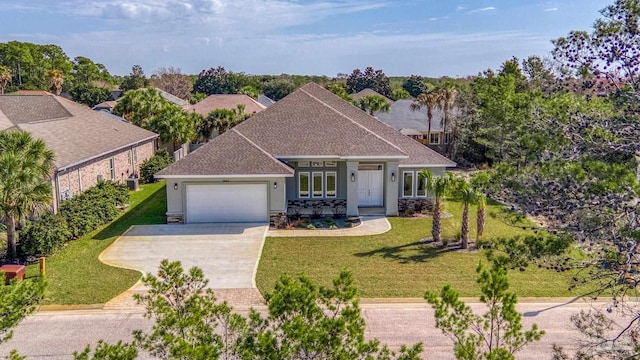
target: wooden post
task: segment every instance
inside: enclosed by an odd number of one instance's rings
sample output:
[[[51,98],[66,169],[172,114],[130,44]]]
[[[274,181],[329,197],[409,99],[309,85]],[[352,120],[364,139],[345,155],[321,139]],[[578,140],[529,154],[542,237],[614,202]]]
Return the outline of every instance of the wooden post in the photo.
[[[41,276],[45,276],[46,274],[46,258],[44,257],[40,257],[39,260],[39,267]]]

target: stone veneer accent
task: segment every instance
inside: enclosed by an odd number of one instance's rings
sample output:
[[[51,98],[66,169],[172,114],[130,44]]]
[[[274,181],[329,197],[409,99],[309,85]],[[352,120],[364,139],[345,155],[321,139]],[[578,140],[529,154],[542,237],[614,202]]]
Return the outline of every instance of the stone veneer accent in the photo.
[[[286,225],[288,221],[287,214],[285,213],[271,213],[270,216],[270,227],[273,228],[284,228]]]
[[[287,210],[290,215],[294,214],[298,212],[306,215],[311,214],[314,209],[319,207],[322,208],[323,214],[333,214],[334,209],[342,206],[342,213],[344,214],[346,210],[347,202],[345,199],[323,199],[321,200],[288,200],[288,205]]]
[[[411,209],[415,211],[416,205],[418,203],[423,203],[423,210],[427,210],[431,211],[433,207],[433,199],[427,199],[405,198],[399,198],[398,201],[398,212],[402,212],[408,209]]]

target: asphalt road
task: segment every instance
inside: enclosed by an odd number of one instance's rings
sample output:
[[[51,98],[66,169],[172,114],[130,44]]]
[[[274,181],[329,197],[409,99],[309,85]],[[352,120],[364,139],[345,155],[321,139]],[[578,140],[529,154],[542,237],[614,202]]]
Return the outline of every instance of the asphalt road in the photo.
[[[132,339],[131,334],[134,329],[148,329],[152,324],[139,312],[114,312],[98,310],[40,312],[26,319],[16,328],[13,339],[0,346],[0,356],[4,356],[12,349],[16,349],[29,359],[45,359],[50,360],[71,359],[73,352],[81,350],[88,344],[95,344],[100,338],[109,342],[127,341]],[[408,303],[384,304],[363,303],[362,307],[367,326],[367,336],[379,338],[382,343],[396,349],[402,344],[424,343],[424,359],[453,359],[451,341],[442,335],[434,325],[433,310],[425,303]],[[551,345],[556,343],[570,349],[574,348],[579,334],[573,329],[569,319],[571,315],[592,306],[579,300],[572,303],[520,303],[517,308],[524,313],[523,321],[526,329],[534,322],[547,332],[542,340],[526,348],[518,354],[517,359],[551,359]],[[472,304],[473,310],[482,308],[476,304]],[[142,360],[150,357],[141,356]]]

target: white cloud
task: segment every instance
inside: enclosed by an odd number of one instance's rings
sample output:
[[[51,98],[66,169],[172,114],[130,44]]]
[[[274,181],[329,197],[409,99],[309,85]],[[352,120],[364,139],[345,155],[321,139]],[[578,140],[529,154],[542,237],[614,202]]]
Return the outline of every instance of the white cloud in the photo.
[[[554,8],[547,8],[543,11],[550,12],[556,11],[559,9],[556,7],[552,7]]]
[[[495,7],[491,6],[487,7],[485,7],[472,10],[468,12],[470,14],[484,12],[488,11],[492,11],[496,9]]]

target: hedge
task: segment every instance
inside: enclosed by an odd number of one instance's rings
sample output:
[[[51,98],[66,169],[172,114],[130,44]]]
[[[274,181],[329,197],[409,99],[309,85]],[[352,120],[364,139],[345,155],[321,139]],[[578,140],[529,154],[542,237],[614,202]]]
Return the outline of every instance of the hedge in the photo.
[[[166,149],[159,149],[152,157],[146,160],[141,164],[140,168],[141,180],[146,183],[152,183],[156,181],[154,174],[168,166],[173,163],[174,159],[168,152]]]

